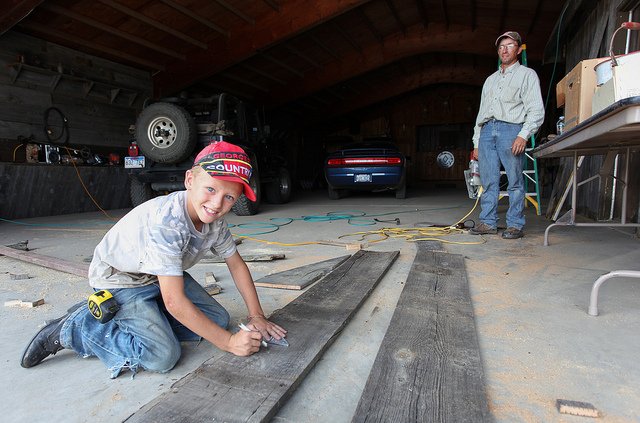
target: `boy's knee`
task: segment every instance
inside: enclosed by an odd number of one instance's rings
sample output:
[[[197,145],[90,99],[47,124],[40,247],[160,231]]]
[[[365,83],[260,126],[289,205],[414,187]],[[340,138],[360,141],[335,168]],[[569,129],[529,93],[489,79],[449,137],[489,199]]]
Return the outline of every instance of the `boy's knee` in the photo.
[[[163,373],[170,371],[177,363],[181,355],[181,348],[180,344],[176,339],[176,342],[166,346],[159,348],[151,354],[147,354],[145,358],[141,360],[141,365],[145,370]]]

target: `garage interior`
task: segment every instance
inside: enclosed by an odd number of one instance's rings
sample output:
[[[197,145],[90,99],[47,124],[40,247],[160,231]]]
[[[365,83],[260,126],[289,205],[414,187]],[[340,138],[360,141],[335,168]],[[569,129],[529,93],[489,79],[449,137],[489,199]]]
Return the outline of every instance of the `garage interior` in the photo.
[[[601,288],[598,317],[587,315],[593,281],[613,270],[639,270],[638,227],[616,225],[622,218],[637,226],[640,198],[637,145],[616,156],[602,153],[584,156],[577,174],[583,183],[576,192],[574,205],[580,222],[599,222],[603,226],[556,228],[545,237],[547,226],[570,215],[572,157],[538,158],[539,209],[528,203],[526,237],[510,242],[495,236],[471,237],[463,231],[444,235],[427,229],[455,224],[474,208],[464,183],[483,81],[497,68],[495,38],[507,30],[519,31],[526,45],[527,64],[539,74],[546,115],[535,144],[541,147],[557,138],[556,121],[569,110],[558,107],[557,84],[584,60],[609,57],[610,41],[616,54],[640,50],[638,31],[615,32],[624,21],[640,21],[638,0],[576,0],[516,2],[505,0],[308,0],[97,0],[14,0],[0,12],[0,247],[28,242],[29,249],[50,259],[42,265],[0,254],[0,295],[4,332],[1,337],[7,382],[1,409],[9,421],[28,421],[47,413],[51,421],[161,421],[148,410],[177,402],[191,376],[225,359],[225,354],[209,344],[185,345],[178,367],[167,374],[146,373],[111,380],[97,359],[80,360],[67,350],[33,369],[22,369],[17,363],[23,348],[42,322],[59,316],[90,293],[86,278],[50,267],[57,261],[83,266],[108,228],[131,208],[131,179],[123,164],[136,133],[131,127],[145,107],[161,99],[205,98],[225,92],[255,106],[266,131],[261,147],[284,157],[291,175],[292,199],[284,204],[261,203],[256,216],[227,216],[243,257],[283,253],[285,260],[248,262],[254,279],[362,251],[399,252],[397,258],[265,417],[263,421],[302,422],[343,421],[484,421],[578,421],[583,418],[560,413],[557,399],[592,403],[604,422],[640,421],[640,369],[637,364],[640,287],[634,278],[620,276]],[[408,375],[424,395],[403,403],[380,405],[388,414],[365,414],[361,405],[377,355],[389,333],[405,285],[415,277],[417,257],[459,256],[472,312],[463,321],[479,361],[449,363],[457,372],[434,376],[434,387],[427,375],[441,366],[402,348],[395,352],[396,380],[388,385],[388,398],[404,398],[407,375],[400,372],[417,365],[422,375]],[[356,192],[338,200],[329,200],[323,173],[324,157],[344,143],[378,136],[390,137],[407,157],[407,199],[397,199],[391,192]],[[204,285],[213,271],[223,291],[216,296],[238,324],[247,313],[224,265],[207,262],[193,266],[191,274]],[[278,313],[317,285],[297,291],[259,287],[258,292],[267,314]],[[196,421],[206,389],[177,408],[179,421]],[[45,298],[45,303],[33,308],[11,307],[7,302]],[[424,236],[407,239],[396,235],[417,227]],[[438,351],[459,346],[455,332]],[[454,163],[444,167],[437,157],[447,151]],[[256,393],[246,388],[246,408]],[[448,276],[446,267],[426,275]],[[266,361],[278,351],[256,354]],[[419,352],[430,334],[414,345]],[[477,207],[467,218],[477,220]]]

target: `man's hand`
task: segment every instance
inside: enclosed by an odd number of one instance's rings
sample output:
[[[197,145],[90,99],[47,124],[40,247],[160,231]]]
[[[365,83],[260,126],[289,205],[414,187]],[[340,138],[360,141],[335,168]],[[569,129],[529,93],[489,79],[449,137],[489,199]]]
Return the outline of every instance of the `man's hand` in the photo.
[[[257,331],[267,340],[273,336],[277,340],[284,338],[287,332],[285,329],[271,322],[265,318],[261,316],[256,316],[251,318],[251,319],[247,325],[250,329]]]
[[[512,153],[517,156],[518,155],[522,154],[525,150],[527,141],[523,138],[519,136],[517,136],[512,145]]]
[[[478,148],[474,148],[472,154],[473,161],[474,160],[478,160]]]
[[[226,350],[238,356],[248,356],[259,351],[261,343],[262,335],[258,332],[240,330],[229,338]]]

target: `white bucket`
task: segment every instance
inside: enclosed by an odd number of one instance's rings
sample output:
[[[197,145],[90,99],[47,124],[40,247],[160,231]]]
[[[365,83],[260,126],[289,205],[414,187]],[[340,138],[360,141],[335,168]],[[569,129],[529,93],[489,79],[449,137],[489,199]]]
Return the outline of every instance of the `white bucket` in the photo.
[[[612,60],[611,59],[604,61],[595,66],[597,85],[599,86],[609,81],[612,77],[612,69],[611,64]],[[629,53],[624,55],[616,56],[616,60],[619,65],[623,63],[632,66],[637,66],[640,71],[640,50],[635,52]]]

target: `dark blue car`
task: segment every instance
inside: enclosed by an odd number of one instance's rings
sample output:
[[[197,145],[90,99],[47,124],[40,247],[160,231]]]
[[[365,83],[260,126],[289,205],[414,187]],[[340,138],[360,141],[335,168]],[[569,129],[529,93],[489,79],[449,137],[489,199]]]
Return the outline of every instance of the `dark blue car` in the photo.
[[[385,190],[395,190],[395,197],[401,199],[406,198],[406,158],[393,143],[386,138],[377,138],[351,144],[328,155],[324,165],[325,177],[328,184],[328,194],[330,199],[338,199],[344,196],[350,190],[380,191]]]

